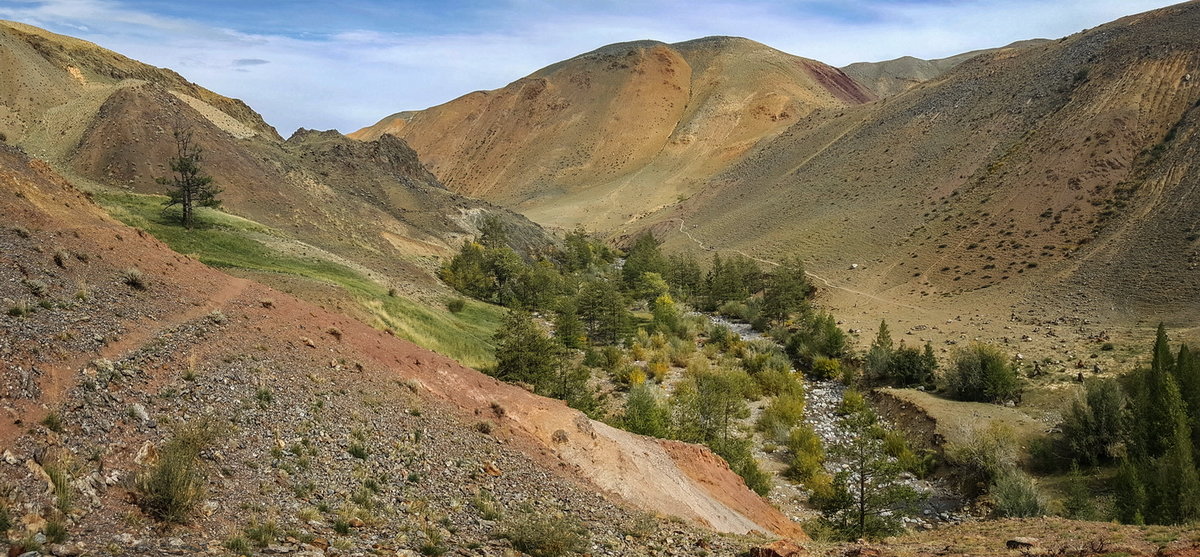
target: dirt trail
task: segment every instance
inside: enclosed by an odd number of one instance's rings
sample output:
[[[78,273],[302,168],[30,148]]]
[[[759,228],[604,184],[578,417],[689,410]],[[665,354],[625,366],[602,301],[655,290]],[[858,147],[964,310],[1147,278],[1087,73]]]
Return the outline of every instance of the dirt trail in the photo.
[[[173,316],[168,320],[150,320],[144,319],[127,323],[125,327],[129,332],[115,342],[105,345],[92,354],[76,354],[74,358],[58,362],[45,364],[39,367],[45,374],[38,383],[43,395],[36,400],[13,402],[13,406],[21,422],[6,420],[0,421],[0,443],[10,444],[31,424],[39,423],[49,413],[49,409],[57,405],[76,383],[80,370],[91,361],[98,358],[117,360],[127,354],[136,350],[166,330],[201,317],[226,306],[240,295],[250,283],[248,280],[215,273],[211,276],[225,277],[227,281],[205,303],[194,305],[192,309]]]
[[[916,311],[923,312],[922,308],[883,298],[866,292],[837,285],[828,279],[810,271],[806,270],[804,274],[819,281],[829,288],[839,290],[886,304]],[[684,228],[684,219],[679,217],[679,231],[705,251],[717,251],[721,249],[739,254],[755,261],[775,267],[781,266],[779,263],[754,256],[738,249],[730,248],[716,248],[707,246]]]

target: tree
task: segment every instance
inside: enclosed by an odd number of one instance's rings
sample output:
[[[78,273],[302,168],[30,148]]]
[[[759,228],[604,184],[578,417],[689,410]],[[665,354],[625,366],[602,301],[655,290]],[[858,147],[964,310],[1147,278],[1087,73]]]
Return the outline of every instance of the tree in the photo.
[[[1063,505],[1067,517],[1080,520],[1096,520],[1095,506],[1092,501],[1092,496],[1077,463],[1073,462],[1067,485],[1067,498]]]
[[[881,381],[888,376],[888,369],[891,362],[893,346],[893,342],[890,335],[890,331],[885,320],[881,320],[876,337],[869,349],[866,357],[865,368],[867,379],[873,381]]]
[[[501,218],[495,214],[487,214],[482,220],[479,225],[479,243],[488,248],[496,249],[509,247],[506,226]]]
[[[703,275],[694,255],[690,251],[682,253],[672,254],[668,257],[665,277],[667,281],[680,296],[683,301],[690,301],[700,294],[703,283]]]
[[[845,468],[834,476],[832,494],[819,501],[824,521],[845,539],[878,538],[895,533],[902,529],[902,517],[912,514],[921,497],[914,489],[900,482],[901,469],[897,461],[886,454],[875,414],[869,408],[852,405],[856,408],[839,420],[840,429],[845,433],[844,439],[830,448],[831,455],[845,463]]]
[[[611,280],[597,278],[585,282],[581,285],[577,305],[579,316],[587,328],[589,338],[593,343],[614,344],[627,334],[631,318],[624,297]]]
[[[196,207],[218,207],[221,203],[216,197],[222,190],[215,186],[211,177],[204,174],[201,165],[203,150],[193,139],[192,131],[176,127],[173,135],[176,146],[176,156],[169,161],[170,167],[174,174],[170,178],[164,177],[156,178],[158,183],[169,187],[166,208],[179,205],[182,211],[181,222],[189,230],[194,227],[194,212]]]
[[[1115,490],[1116,496],[1114,500],[1115,510],[1119,521],[1128,524],[1144,524],[1147,495],[1138,467],[1130,458],[1122,458],[1115,481]]]
[[[763,292],[762,317],[769,321],[786,320],[790,314],[802,312],[805,308],[809,295],[813,290],[806,277],[803,263],[799,257],[785,259],[778,269],[768,278]]]
[[[561,364],[561,353],[558,344],[546,335],[527,311],[511,310],[506,317],[503,325],[496,333],[497,358],[496,377],[509,382],[522,382],[533,386],[536,392],[547,395],[556,386]]]
[[[680,329],[679,316],[679,310],[669,294],[664,293],[658,296],[651,305],[652,321],[655,329],[667,334],[674,334]]]
[[[634,433],[662,438],[668,437],[669,410],[660,400],[657,394],[658,388],[650,384],[643,383],[632,387],[626,400],[623,424],[625,429]]]
[[[932,384],[935,361],[931,361],[929,355],[916,348],[905,347],[902,342],[900,347],[893,352],[887,374],[888,380],[895,385],[906,387]]]
[[[628,252],[622,270],[622,277],[626,286],[631,289],[636,288],[638,280],[642,277],[643,273],[657,273],[660,277],[666,270],[666,261],[659,249],[660,244],[651,233],[643,233],[637,237]]]
[[[573,300],[567,299],[561,303],[560,310],[556,313],[554,336],[564,347],[574,349],[581,349],[585,347],[587,339],[583,324],[579,318],[575,304]]]

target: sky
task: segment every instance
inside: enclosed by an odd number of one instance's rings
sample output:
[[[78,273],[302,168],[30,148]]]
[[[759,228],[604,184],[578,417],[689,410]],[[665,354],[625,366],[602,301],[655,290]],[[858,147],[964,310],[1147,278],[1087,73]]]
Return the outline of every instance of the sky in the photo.
[[[353,131],[395,112],[431,107],[475,90],[499,88],[542,67],[610,43],[646,39],[675,42],[713,35],[743,36],[784,51],[839,66],[858,61],[879,61],[905,56],[936,58],[1031,38],[1059,38],[1124,16],[1175,3],[1156,0],[585,0],[0,0],[0,18],[19,21],[90,41],[152,65],[171,68],[193,82],[224,95],[243,99],[286,137],[299,127]]]

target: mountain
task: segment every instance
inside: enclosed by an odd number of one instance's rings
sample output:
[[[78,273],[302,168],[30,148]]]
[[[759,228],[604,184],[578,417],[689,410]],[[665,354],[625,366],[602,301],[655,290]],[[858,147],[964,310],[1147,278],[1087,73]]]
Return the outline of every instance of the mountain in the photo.
[[[842,67],[842,71],[881,98],[893,96],[922,83],[936,79],[948,70],[969,59],[979,55],[992,53],[998,50],[1021,48],[1042,44],[1049,41],[1040,38],[1015,42],[999,49],[984,49],[967,52],[944,58],[927,60],[908,56],[880,62],[858,62]]]
[[[535,226],[505,210],[450,193],[416,160],[416,156],[402,141],[391,141],[361,148],[329,131],[318,141],[305,129],[286,142],[243,102],[223,97],[189,82],[170,70],[150,67],[89,43],[13,22],[0,24],[0,37],[5,47],[3,67],[6,112],[0,128],[11,143],[43,156],[66,171],[99,184],[141,193],[162,192],[155,179],[168,173],[166,161],[175,154],[170,135],[175,128],[189,129],[204,149],[206,169],[224,189],[224,203],[230,210],[272,226],[304,228],[318,245],[337,245],[344,253],[350,243],[365,244],[388,259],[413,259],[413,253],[392,245],[379,230],[411,239],[421,255],[454,249],[462,237],[475,233],[470,214],[494,213],[509,221],[522,237],[538,236]],[[354,230],[327,230],[331,221]],[[425,274],[413,269],[396,269],[401,273]],[[331,165],[329,152],[339,160]]]
[[[1200,283],[1194,269],[1198,255],[1196,217],[1200,212],[1195,167],[1200,111],[1200,39],[1189,30],[1200,22],[1200,4],[1191,2],[1122,19],[1057,41],[975,55],[933,81],[883,100],[810,115],[754,149],[687,200],[623,228],[622,235],[652,228],[674,245],[739,250],[770,261],[795,254],[805,258],[836,312],[853,325],[873,328],[882,313],[922,330],[942,324],[938,339],[1019,338],[1009,317],[1037,312],[1036,320],[1077,323],[1080,345],[1109,327],[1129,327],[1161,320],[1182,327],[1194,327]],[[1066,340],[1049,338],[1044,350],[1059,350]],[[980,318],[968,326],[962,315]]]
[[[593,229],[608,229],[694,194],[701,179],[722,169],[764,139],[818,111],[839,109],[872,100],[875,96],[837,69],[816,61],[793,56],[743,38],[711,37],[676,44],[642,41],[610,45],[542,69],[499,90],[475,92],[430,109],[397,114],[349,135],[367,141],[392,133],[410,143],[433,173],[454,191],[503,204],[543,224],[562,227],[584,224]]]
[[[186,130],[203,149],[203,169],[223,191],[220,197],[226,211],[248,220],[232,232],[238,241],[275,254],[290,254],[285,265],[257,258],[229,259],[230,228],[211,225],[205,233],[178,237],[171,247],[193,253],[206,262],[239,269],[240,273],[331,307],[340,307],[362,319],[480,366],[487,363],[486,345],[500,318],[495,310],[469,322],[441,307],[450,292],[436,277],[437,257],[453,252],[486,218],[497,217],[518,249],[529,254],[555,242],[541,227],[506,209],[450,192],[427,170],[407,143],[391,136],[368,142],[352,141],[337,133],[300,130],[285,141],[248,106],[188,82],[171,70],[150,67],[89,43],[13,22],[0,23],[0,136],[46,161],[70,179],[98,195],[98,199],[128,222],[166,222],[153,207],[165,189],[155,179],[170,174],[168,160],[175,155],[174,130]]]
[[[739,251],[772,263],[792,254],[805,258],[830,307],[855,328],[874,328],[882,311],[919,331],[945,325],[922,337],[942,342],[982,336],[996,341],[1021,335],[1004,326],[1007,317],[1034,310],[1028,322],[1086,320],[1101,325],[1079,328],[1071,342],[1077,348],[1113,328],[1140,336],[1151,319],[1191,328],[1200,286],[1192,267],[1195,258],[1192,154],[1200,49],[1186,27],[1200,21],[1200,4],[1192,2],[1133,16],[1054,41],[1034,40],[934,61],[907,59],[835,69],[740,39],[715,38],[671,45],[649,42],[614,45],[556,64],[499,90],[473,93],[440,106],[401,115],[351,135],[366,140],[389,129],[410,143],[448,187],[502,203],[548,226],[586,225],[620,242],[644,231],[653,231],[671,247]],[[974,325],[958,319],[965,313],[981,315]],[[1174,254],[1174,264],[1159,261],[1163,253]],[[1046,350],[1061,342],[1045,337]]]

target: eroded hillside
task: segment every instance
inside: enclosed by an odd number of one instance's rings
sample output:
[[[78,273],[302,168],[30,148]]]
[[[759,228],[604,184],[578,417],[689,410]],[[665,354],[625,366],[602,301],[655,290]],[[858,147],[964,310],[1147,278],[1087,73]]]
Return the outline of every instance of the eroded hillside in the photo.
[[[111,218],[45,165],[5,146],[0,152],[0,208],[9,220],[0,234],[4,335],[0,336],[7,419],[0,431],[5,448],[3,507],[17,532],[65,532],[68,550],[108,552],[124,550],[202,552],[241,537],[302,551],[375,547],[397,549],[443,544],[452,530],[455,546],[499,547],[497,522],[531,513],[570,512],[592,534],[591,542],[628,553],[665,536],[731,551],[744,542],[715,536],[710,531],[646,518],[632,508],[675,517],[720,532],[767,532],[803,538],[801,530],[747,489],[733,472],[706,449],[636,436],[590,420],[565,405],[497,381],[432,352],[254,282],[220,273]],[[207,477],[186,527],[161,537],[143,508],[146,492],[135,479],[165,453],[165,441],[203,422],[206,431],[198,465]]]
[[[1035,307],[1041,325],[1103,323],[1098,329],[1081,332],[1080,339],[1108,327],[1132,326],[1161,318],[1183,327],[1193,326],[1199,282],[1192,266],[1196,254],[1195,129],[1200,93],[1200,46],[1190,29],[1200,21],[1200,4],[1189,3],[1121,20],[1053,42],[1017,49],[1004,49],[971,58],[935,80],[888,99],[803,119],[708,183],[701,193],[626,230],[650,227],[673,240],[671,245],[740,250],[771,261],[795,253],[805,258],[829,290],[829,302],[854,325],[869,329],[885,310],[907,327],[947,325],[941,336],[953,339],[1020,337],[1006,326]]]
[[[506,205],[544,224],[567,227],[582,223],[592,229],[609,229],[694,194],[698,183],[742,156],[757,143],[818,110],[854,106],[875,97],[837,69],[815,61],[789,55],[743,38],[713,37],[674,44],[645,41],[610,45],[550,66],[498,90],[476,92],[424,111],[400,113],[350,135],[357,139],[375,139],[388,132],[403,138],[417,150],[430,169],[452,190]]]
[[[469,318],[447,312],[443,305],[448,292],[436,277],[437,259],[478,233],[478,225],[492,216],[504,224],[516,246],[529,253],[553,242],[540,227],[513,212],[447,191],[403,141],[391,137],[369,142],[352,141],[335,132],[300,130],[286,141],[242,103],[187,82],[172,71],[150,67],[88,43],[13,22],[0,25],[0,91],[0,135],[101,195],[98,199],[127,222],[144,228],[166,220],[151,207],[165,190],[156,179],[170,174],[169,160],[176,155],[173,133],[186,130],[203,150],[202,168],[220,189],[224,210],[248,220],[245,230],[230,230],[223,216],[200,220],[205,233],[166,239],[173,247],[312,300],[480,366],[488,362],[487,342],[498,323],[498,313],[481,309]],[[250,251],[288,256],[289,265],[245,257]],[[330,280],[329,268],[348,280]]]

